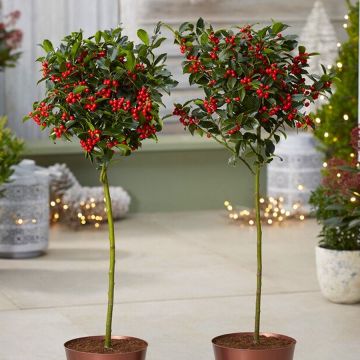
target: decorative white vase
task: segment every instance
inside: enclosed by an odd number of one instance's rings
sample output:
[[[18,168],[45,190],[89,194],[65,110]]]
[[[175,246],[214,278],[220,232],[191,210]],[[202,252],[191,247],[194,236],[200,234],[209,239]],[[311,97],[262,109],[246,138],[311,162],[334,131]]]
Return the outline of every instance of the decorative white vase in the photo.
[[[317,275],[322,294],[329,300],[335,303],[352,304],[360,302],[360,250],[348,251],[342,251],[326,249],[318,246],[316,249],[316,259]]]
[[[276,198],[281,197],[284,199],[283,204],[283,208],[290,209],[296,203],[300,203],[302,212],[309,213],[311,208],[308,202],[311,192],[315,190],[320,183],[321,179],[322,155],[316,148],[316,141],[311,133],[298,133],[293,132],[288,135],[286,139],[281,140],[275,152],[282,159],[276,158],[267,166],[267,195]]]
[[[36,166],[34,161],[30,160],[24,160],[14,167],[14,172],[10,179],[10,182],[1,186],[1,190],[4,190],[4,194],[0,199],[0,257],[7,258],[25,258],[37,256],[43,253],[48,248],[49,218],[49,180],[47,172],[41,168]]]

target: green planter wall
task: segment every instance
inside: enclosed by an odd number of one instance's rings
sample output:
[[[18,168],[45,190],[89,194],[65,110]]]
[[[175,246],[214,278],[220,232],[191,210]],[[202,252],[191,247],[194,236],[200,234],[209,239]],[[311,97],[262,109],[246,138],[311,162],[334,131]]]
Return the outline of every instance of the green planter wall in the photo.
[[[251,206],[253,201],[253,184],[252,177],[247,169],[240,165],[235,167],[228,165],[227,161],[229,156],[228,152],[209,140],[198,140],[188,136],[169,136],[160,139],[159,144],[147,142],[143,149],[129,157],[121,158],[113,164],[109,174],[111,185],[120,185],[128,191],[132,198],[131,212],[179,211],[213,209],[222,209],[224,200],[229,200],[233,203],[247,206]],[[84,159],[84,156],[78,148],[78,144],[54,144],[42,142],[29,144],[26,157],[34,159],[40,166],[48,166],[57,162],[66,163],[76,176],[82,185],[99,186],[98,173],[90,162]],[[265,185],[264,180],[262,186],[265,194]]]

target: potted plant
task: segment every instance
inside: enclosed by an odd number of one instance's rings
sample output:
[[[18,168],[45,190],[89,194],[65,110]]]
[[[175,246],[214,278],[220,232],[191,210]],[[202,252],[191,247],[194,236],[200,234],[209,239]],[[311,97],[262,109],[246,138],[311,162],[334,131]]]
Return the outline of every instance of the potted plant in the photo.
[[[103,185],[108,220],[110,260],[107,315],[105,336],[88,337],[71,340],[65,343],[65,347],[68,360],[81,359],[94,359],[144,360],[148,343],[140,339],[123,336],[112,336],[112,320],[114,296],[115,256],[115,237],[108,177],[108,169],[115,154],[126,156],[140,148],[142,141],[148,138],[156,139],[156,133],[162,129],[162,121],[159,116],[159,108],[161,104],[162,91],[168,92],[176,83],[165,68],[164,62],[166,58],[165,54],[157,56],[153,53],[166,38],[160,37],[160,25],[158,25],[152,38],[141,28],[137,33],[143,44],[135,46],[127,37],[122,35],[122,29],[118,28],[98,32],[90,38],[83,38],[83,32],[74,32],[64,38],[59,47],[55,49],[49,40],[44,40],[42,46],[47,55],[38,59],[42,63],[43,77],[40,81],[46,81],[46,98],[33,104],[33,110],[25,119],[32,118],[42,129],[49,128],[51,139],[62,138],[69,141],[74,138],[78,139],[87,159],[94,163],[100,174],[100,181]]]
[[[319,243],[316,249],[316,257],[317,275],[321,291],[325,298],[336,303],[355,303],[360,302],[360,210],[359,206],[360,196],[360,171],[358,163],[354,157],[351,161],[333,158],[328,161],[324,170],[322,183],[311,195],[310,202],[314,209],[316,218],[322,226]],[[360,128],[354,128],[353,133],[353,139],[359,139]],[[359,145],[358,140],[353,142],[355,152],[359,151]]]
[[[296,340],[286,336],[260,332],[261,293],[262,287],[262,235],[259,200],[260,196],[260,172],[275,156],[275,147],[288,128],[305,128],[315,126],[312,119],[304,110],[322,94],[330,93],[331,75],[326,73],[325,67],[323,76],[310,75],[306,70],[309,57],[315,54],[308,54],[303,46],[299,46],[296,54],[294,54],[297,44],[294,35],[281,35],[288,26],[277,22],[258,30],[250,25],[232,29],[223,29],[215,31],[211,26],[206,26],[201,18],[196,24],[184,23],[175,34],[175,41],[186,58],[183,64],[183,72],[189,74],[189,83],[198,85],[204,92],[204,97],[190,100],[183,104],[175,104],[174,115],[179,116],[182,124],[193,134],[205,135],[225,147],[231,154],[230,163],[241,161],[254,177],[257,236],[257,284],[255,314],[254,332],[226,334],[212,339],[216,360],[246,359],[287,360],[292,359]]]

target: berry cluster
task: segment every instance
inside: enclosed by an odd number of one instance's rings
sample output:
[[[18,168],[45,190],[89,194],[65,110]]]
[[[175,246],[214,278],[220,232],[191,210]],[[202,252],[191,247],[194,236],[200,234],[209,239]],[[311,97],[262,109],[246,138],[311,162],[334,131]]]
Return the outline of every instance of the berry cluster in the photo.
[[[109,103],[111,106],[112,111],[115,112],[122,110],[128,111],[130,109],[131,105],[130,100],[127,100],[123,97],[115,99],[113,99],[109,100]]]
[[[198,120],[197,119],[193,117],[189,117],[186,111],[180,106],[175,106],[174,110],[173,111],[173,115],[179,116],[180,117],[180,121],[185,127],[198,124]]]
[[[72,92],[70,92],[66,97],[65,101],[69,104],[73,104],[80,101],[82,98],[81,94],[76,94]]]
[[[269,85],[260,84],[260,88],[256,90],[256,93],[260,99],[261,98],[268,99],[270,94],[267,90],[271,89]]]
[[[227,69],[224,75],[224,78],[228,78],[231,77],[236,78],[237,76],[236,71],[232,69]]]
[[[53,130],[57,138],[61,138],[61,137],[66,131],[66,127],[63,125],[58,126],[60,127],[54,127]]]
[[[137,102],[136,106],[131,109],[131,114],[135,121],[139,121],[140,115],[142,115],[145,119],[148,122],[152,120],[152,103],[149,91],[144,87],[142,87],[139,91],[136,98]],[[148,129],[140,133],[143,137],[143,134],[147,133],[148,135],[149,131]]]
[[[29,115],[29,117],[33,118],[34,121],[37,125],[42,126],[46,126],[46,122],[43,121],[43,119],[49,117],[52,111],[52,107],[51,105],[47,105],[45,102],[41,102],[36,108],[34,112],[30,112]]]
[[[86,139],[80,140],[80,144],[83,149],[88,153],[92,151],[96,145],[101,139],[100,140],[101,135],[101,131],[97,129],[98,130],[88,130],[88,135],[89,135]]]
[[[204,100],[203,105],[204,103],[204,107],[208,114],[212,114],[216,111],[218,107],[217,106],[217,101],[214,97],[210,97],[210,99],[208,100]]]

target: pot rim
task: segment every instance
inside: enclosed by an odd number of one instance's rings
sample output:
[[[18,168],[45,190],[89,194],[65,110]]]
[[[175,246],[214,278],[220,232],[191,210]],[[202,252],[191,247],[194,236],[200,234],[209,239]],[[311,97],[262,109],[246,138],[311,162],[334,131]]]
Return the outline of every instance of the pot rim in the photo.
[[[68,351],[74,352],[80,354],[92,354],[106,356],[113,356],[117,354],[115,353],[106,353],[108,354],[93,353],[75,350],[68,347],[67,345],[71,342],[75,340],[88,338],[103,339],[106,337],[102,335],[98,335],[96,336],[87,336],[71,339],[65,342],[64,345],[65,349]],[[142,339],[136,337],[119,335],[119,336],[113,335],[115,336],[111,336],[111,339],[133,339],[140,340],[145,342],[145,347],[139,350],[135,351],[120,353],[118,354],[130,354],[140,352],[146,350],[148,346],[148,342]]]
[[[231,335],[236,335],[240,334],[245,335],[252,335],[255,333],[251,332],[236,332],[232,333],[229,333],[220,335],[213,338],[212,341],[213,346],[216,347],[225,349],[229,349],[237,351],[249,351],[253,352],[264,351],[273,351],[285,349],[296,345],[297,341],[293,338],[286,335],[278,334],[277,333],[261,332],[260,335],[264,335],[268,337],[286,338],[292,341],[292,343],[286,346],[279,347],[275,348],[263,349],[245,349],[233,348],[225,346],[222,346],[214,343],[215,340],[221,337]]]
[[[325,247],[318,245],[316,245],[315,249],[320,249],[325,251],[334,252],[349,253],[360,252],[360,249],[356,250],[341,250],[325,248]]]

